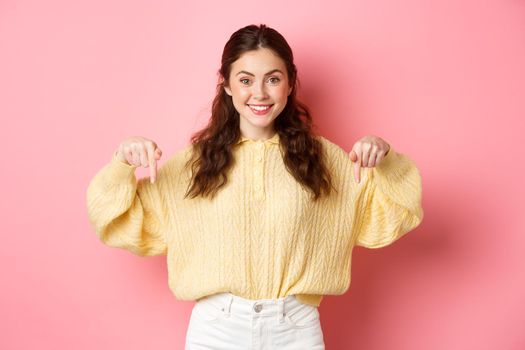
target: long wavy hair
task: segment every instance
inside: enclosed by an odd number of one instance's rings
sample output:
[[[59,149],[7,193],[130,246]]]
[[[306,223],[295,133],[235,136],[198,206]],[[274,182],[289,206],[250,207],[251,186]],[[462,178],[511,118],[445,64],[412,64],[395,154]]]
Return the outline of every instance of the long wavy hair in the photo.
[[[281,154],[288,172],[305,188],[312,192],[315,201],[324,193],[329,196],[332,187],[331,176],[326,166],[321,143],[315,137],[311,115],[308,107],[297,99],[296,94],[299,83],[291,49],[283,36],[275,30],[263,24],[257,26],[252,24],[242,28],[232,34],[224,48],[220,68],[218,72],[219,78],[213,103],[211,117],[206,127],[191,136],[192,155],[185,165],[192,168],[192,182],[184,197],[209,196],[213,198],[219,189],[227,183],[228,179],[227,175],[234,163],[232,149],[241,136],[240,127],[240,117],[234,106],[232,99],[225,91],[224,86],[229,86],[229,80],[232,64],[246,52],[260,48],[269,48],[285,62],[290,85],[292,89],[284,109],[274,121],[274,129],[279,134]]]

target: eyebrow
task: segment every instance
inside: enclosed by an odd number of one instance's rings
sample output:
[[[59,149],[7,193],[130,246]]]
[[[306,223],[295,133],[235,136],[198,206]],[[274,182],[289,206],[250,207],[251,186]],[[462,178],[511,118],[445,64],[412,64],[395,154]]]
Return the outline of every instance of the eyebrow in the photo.
[[[278,69],[273,69],[275,70],[272,70],[266,73],[265,75],[269,75],[273,73],[278,72],[282,74],[285,74],[282,71]],[[239,71],[236,75],[236,76],[242,73],[252,76],[256,76],[255,75],[249,72],[245,71]]]

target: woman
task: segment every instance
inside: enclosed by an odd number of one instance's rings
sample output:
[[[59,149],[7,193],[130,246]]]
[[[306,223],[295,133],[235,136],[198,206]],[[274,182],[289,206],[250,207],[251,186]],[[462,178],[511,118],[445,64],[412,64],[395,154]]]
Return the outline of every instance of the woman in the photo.
[[[156,164],[162,153],[155,142],[142,137],[133,137],[123,141],[115,152],[111,161],[94,176],[87,190],[88,217],[103,244],[128,250],[140,256],[167,255],[170,289],[179,300],[195,300],[186,337],[186,349],[325,349],[318,307],[324,294],[341,295],[349,288],[351,253],[355,245],[376,249],[389,244],[419,225],[423,217],[421,205],[421,179],[417,168],[410,158],[393,150],[386,141],[371,135],[356,141],[349,155],[340,147],[312,131],[312,121],[308,108],[296,99],[298,80],[291,49],[281,34],[265,25],[249,25],[233,33],[224,48],[217,89],[209,125],[192,137],[191,144],[167,160],[157,173]],[[134,170],[138,166],[150,167],[150,176],[136,181]]]

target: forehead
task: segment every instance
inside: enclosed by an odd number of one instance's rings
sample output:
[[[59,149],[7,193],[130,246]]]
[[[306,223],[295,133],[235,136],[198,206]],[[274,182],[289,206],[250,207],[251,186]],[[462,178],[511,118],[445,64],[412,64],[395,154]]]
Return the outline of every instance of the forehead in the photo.
[[[283,60],[271,50],[266,48],[258,48],[260,49],[248,51],[241,55],[232,65],[231,73],[235,75],[242,70],[255,74],[259,74],[263,75],[269,71],[275,69],[279,69],[286,73],[286,66]]]

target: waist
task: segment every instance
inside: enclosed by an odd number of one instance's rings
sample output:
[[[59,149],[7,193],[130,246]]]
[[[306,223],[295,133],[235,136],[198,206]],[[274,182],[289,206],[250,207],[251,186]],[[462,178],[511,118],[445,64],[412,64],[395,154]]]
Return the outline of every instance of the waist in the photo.
[[[289,295],[285,297],[274,299],[247,299],[228,292],[223,292],[206,296],[198,300],[197,303],[207,303],[216,308],[226,312],[230,312],[239,316],[244,316],[249,318],[255,315],[264,316],[273,316],[291,312],[304,304],[297,299],[295,295]]]

